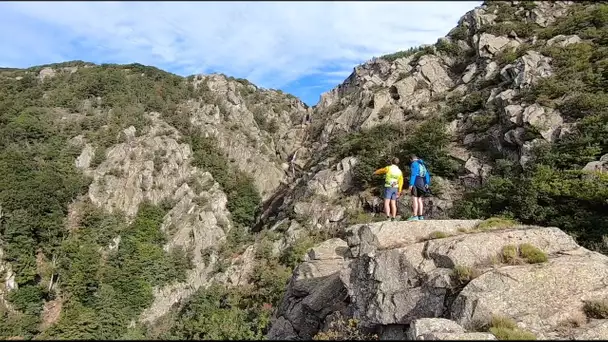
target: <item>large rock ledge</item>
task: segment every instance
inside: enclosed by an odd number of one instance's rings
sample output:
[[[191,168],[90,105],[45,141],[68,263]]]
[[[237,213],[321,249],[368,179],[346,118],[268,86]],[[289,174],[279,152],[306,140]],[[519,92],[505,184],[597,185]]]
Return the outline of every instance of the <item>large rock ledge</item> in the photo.
[[[589,300],[602,300],[608,297],[608,257],[578,246],[573,239],[558,228],[519,225],[500,229],[478,229],[479,220],[428,220],[416,222],[384,222],[351,226],[347,231],[346,241],[336,238],[328,240],[309,250],[304,261],[295,269],[282,303],[276,312],[268,339],[311,339],[317,332],[326,330],[333,314],[337,313],[358,319],[362,328],[377,333],[381,339],[497,339],[491,333],[474,331],[483,323],[488,323],[495,314],[515,321],[518,327],[534,334],[537,339],[608,338],[605,320],[582,320],[584,303]],[[541,250],[549,257],[546,262],[532,264],[524,262],[505,264],[500,256],[506,245],[519,246],[527,242]],[[475,276],[469,281],[456,280],[454,267],[469,269]],[[572,327],[571,322],[579,322],[578,327]]]

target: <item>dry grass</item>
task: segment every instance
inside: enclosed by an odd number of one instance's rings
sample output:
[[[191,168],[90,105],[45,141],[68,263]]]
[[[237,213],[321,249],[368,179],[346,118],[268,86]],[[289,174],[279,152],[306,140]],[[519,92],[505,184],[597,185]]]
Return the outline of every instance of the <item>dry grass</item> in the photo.
[[[588,301],[584,303],[583,310],[588,318],[601,319],[608,319],[608,300],[603,299],[601,300],[594,300]]]
[[[489,332],[495,335],[498,340],[535,340],[536,336],[530,332],[520,329],[515,322],[511,319],[503,316],[493,315],[490,322],[489,328]]]
[[[429,240],[445,238],[449,236],[451,236],[450,235],[444,232],[438,231],[433,231],[435,232],[431,232],[428,237]]]
[[[465,285],[482,274],[477,268],[472,267],[457,265],[452,271],[452,277],[455,282],[460,286]]]
[[[378,336],[364,333],[359,329],[359,321],[356,319],[347,319],[341,315],[337,319],[331,322],[328,330],[326,331],[318,332],[313,338],[313,340],[378,340]]]
[[[507,245],[503,247],[503,248],[500,256],[503,263],[511,265],[518,265],[523,263],[523,261],[519,256],[518,250],[516,246],[514,245]]]
[[[558,333],[563,337],[570,339],[574,339],[573,336],[576,328],[579,328],[587,324],[587,316],[583,312],[579,311],[573,314],[574,315],[563,321],[559,323],[555,330]]]

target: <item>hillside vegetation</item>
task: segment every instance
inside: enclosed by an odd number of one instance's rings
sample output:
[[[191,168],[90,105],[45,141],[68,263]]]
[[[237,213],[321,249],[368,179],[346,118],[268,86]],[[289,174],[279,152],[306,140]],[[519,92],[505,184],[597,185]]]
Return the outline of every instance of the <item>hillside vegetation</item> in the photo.
[[[228,195],[228,208],[237,227],[232,235],[245,231],[252,224],[261,198],[250,176],[232,166],[213,139],[204,137],[190,125],[188,117],[178,111],[178,104],[186,100],[202,97],[214,102],[212,93],[204,87],[195,88],[188,80],[157,69],[136,64],[123,66],[115,65],[95,66],[78,61],[47,66],[61,70],[51,77],[37,78],[42,66],[23,70],[3,71],[0,75],[0,197],[3,258],[11,264],[17,289],[10,292],[7,298],[17,312],[3,307],[0,335],[6,337],[17,336],[31,338],[41,332],[41,314],[44,303],[62,297],[61,318],[40,336],[47,338],[119,339],[135,334],[141,328],[127,329],[128,325],[152,302],[154,286],[185,280],[185,271],[191,267],[191,261],[186,252],[178,249],[168,253],[162,249],[168,238],[160,229],[164,216],[173,204],[169,201],[154,205],[149,203],[141,206],[133,222],[128,224],[120,211],[109,214],[89,203],[81,210],[75,231],[67,228],[68,205],[87,192],[91,179],[75,167],[74,162],[81,150],[69,141],[80,134],[102,151],[124,141],[123,129],[134,125],[139,135],[145,134],[149,124],[143,113],[157,111],[184,134],[183,140],[193,148],[195,165],[210,172]],[[103,250],[117,237],[120,236],[120,248],[114,253]],[[103,161],[104,153],[96,153],[91,163],[94,167]],[[256,302],[272,302],[261,295]],[[174,336],[188,336],[185,331]],[[251,236],[243,241],[253,241]]]
[[[560,227],[573,234],[583,245],[606,252],[608,247],[601,241],[608,232],[608,213],[607,209],[608,189],[608,174],[601,173],[588,177],[580,170],[589,162],[597,160],[608,153],[608,95],[606,91],[608,83],[608,7],[605,3],[589,7],[586,3],[574,4],[568,14],[553,25],[546,28],[529,29],[525,34],[547,39],[560,35],[577,35],[584,41],[564,47],[554,46],[541,48],[541,53],[553,58],[554,75],[543,79],[520,96],[528,103],[538,103],[556,108],[564,115],[565,121],[577,123],[568,135],[552,144],[544,144],[536,148],[533,160],[522,169],[503,159],[499,160],[493,174],[481,188],[467,193],[464,201],[459,204],[455,216],[460,217],[477,218],[498,215],[510,216],[526,223]]]

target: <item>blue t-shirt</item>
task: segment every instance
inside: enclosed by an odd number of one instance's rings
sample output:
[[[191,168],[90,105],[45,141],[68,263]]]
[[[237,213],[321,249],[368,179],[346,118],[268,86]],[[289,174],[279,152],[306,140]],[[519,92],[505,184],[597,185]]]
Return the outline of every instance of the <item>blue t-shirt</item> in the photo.
[[[413,186],[415,185],[421,188],[425,188],[423,187],[430,184],[430,174],[424,163],[425,162],[420,159],[411,162],[411,172],[409,186]]]

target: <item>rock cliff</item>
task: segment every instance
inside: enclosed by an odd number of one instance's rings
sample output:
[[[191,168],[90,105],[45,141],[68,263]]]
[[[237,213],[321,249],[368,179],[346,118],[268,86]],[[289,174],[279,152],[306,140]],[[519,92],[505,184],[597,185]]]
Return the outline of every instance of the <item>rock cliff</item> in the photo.
[[[586,319],[586,303],[605,300],[608,290],[605,280],[608,275],[608,257],[581,247],[568,235],[556,228],[498,224],[487,221],[430,220],[417,222],[386,222],[357,225],[348,228],[345,240],[336,238],[325,241],[309,250],[304,261],[296,268],[269,334],[270,339],[309,339],[328,328],[332,318],[339,314],[358,319],[362,329],[373,331],[382,339],[494,339],[491,326],[493,317],[504,317],[515,321],[518,329],[532,333],[537,339],[566,339],[581,333],[604,336],[604,320]]]

